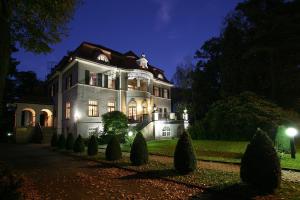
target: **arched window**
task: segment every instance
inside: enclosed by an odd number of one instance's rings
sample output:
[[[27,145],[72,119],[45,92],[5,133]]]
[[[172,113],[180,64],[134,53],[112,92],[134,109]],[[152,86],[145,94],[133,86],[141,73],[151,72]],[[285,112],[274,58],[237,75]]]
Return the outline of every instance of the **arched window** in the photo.
[[[162,135],[163,137],[167,137],[171,135],[170,127],[165,126],[162,130]]]
[[[129,120],[136,120],[137,118],[137,104],[135,100],[131,100],[128,105],[128,116]]]
[[[109,61],[107,57],[108,56],[103,55],[105,54],[101,54],[96,58],[100,61],[102,61],[108,63]]]
[[[148,113],[148,105],[146,100],[145,99],[142,103],[142,111],[143,115],[147,115]]]

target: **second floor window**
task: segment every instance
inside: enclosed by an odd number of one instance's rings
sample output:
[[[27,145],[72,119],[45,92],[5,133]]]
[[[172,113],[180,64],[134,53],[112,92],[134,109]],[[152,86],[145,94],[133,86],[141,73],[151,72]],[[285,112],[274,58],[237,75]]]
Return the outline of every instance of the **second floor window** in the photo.
[[[66,102],[65,113],[65,117],[66,119],[70,119],[71,113],[71,106],[70,102]]]
[[[91,117],[97,117],[98,115],[98,102],[94,100],[89,100],[88,103],[88,116]]]
[[[158,98],[159,94],[159,88],[158,87],[154,87],[153,91],[154,89],[154,96],[157,96]]]
[[[112,112],[115,111],[115,103],[113,102],[108,102],[108,112]]]
[[[90,78],[89,85],[91,85],[96,86],[97,84],[97,73],[91,72],[90,73]]]
[[[168,89],[164,89],[163,92],[164,90],[163,96],[164,98],[168,98],[168,92],[169,94]]]

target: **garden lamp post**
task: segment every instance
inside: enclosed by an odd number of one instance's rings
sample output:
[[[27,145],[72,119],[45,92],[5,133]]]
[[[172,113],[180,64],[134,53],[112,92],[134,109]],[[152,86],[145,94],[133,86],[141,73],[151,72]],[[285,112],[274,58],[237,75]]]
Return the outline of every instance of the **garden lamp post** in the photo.
[[[287,128],[285,132],[288,137],[289,135],[290,139],[290,146],[291,154],[291,158],[294,159],[296,158],[296,148],[295,146],[294,137],[298,134],[298,130],[292,127],[288,127],[290,128]]]

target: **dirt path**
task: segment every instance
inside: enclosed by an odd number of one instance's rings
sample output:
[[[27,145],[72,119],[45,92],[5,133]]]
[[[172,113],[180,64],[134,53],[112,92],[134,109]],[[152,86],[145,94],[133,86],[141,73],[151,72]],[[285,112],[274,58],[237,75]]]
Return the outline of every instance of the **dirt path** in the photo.
[[[80,160],[53,152],[41,145],[22,145],[0,144],[0,160],[7,163],[19,173],[23,175],[25,181],[25,185],[22,190],[25,192],[25,199],[53,199],[57,200],[62,199],[70,199],[74,200],[81,199],[188,199],[192,196],[203,192],[199,189],[186,187],[186,186],[158,179],[139,178],[135,173],[120,169],[99,164],[95,162]]]

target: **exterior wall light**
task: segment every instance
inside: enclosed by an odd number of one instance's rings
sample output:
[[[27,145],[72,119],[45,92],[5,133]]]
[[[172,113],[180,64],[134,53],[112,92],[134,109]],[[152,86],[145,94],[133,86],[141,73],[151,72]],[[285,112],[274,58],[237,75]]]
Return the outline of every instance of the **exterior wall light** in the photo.
[[[290,137],[290,146],[291,154],[291,158],[294,159],[296,158],[296,149],[294,139],[294,137],[298,134],[298,130],[296,128],[290,127],[286,129],[285,132],[288,137]]]
[[[131,131],[129,131],[128,134],[129,137],[132,137],[133,136],[133,132]]]
[[[76,111],[75,110],[74,117],[75,122],[77,122],[81,117],[81,116],[80,112]]]

